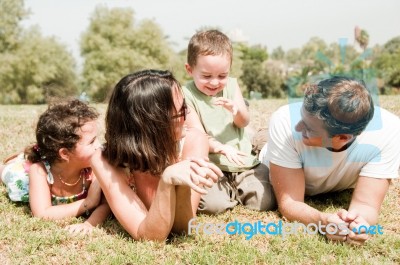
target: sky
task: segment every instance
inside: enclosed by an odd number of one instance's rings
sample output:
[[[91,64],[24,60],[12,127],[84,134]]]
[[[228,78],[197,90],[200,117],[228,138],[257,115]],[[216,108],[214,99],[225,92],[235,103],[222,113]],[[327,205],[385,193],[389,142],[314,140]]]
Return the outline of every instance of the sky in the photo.
[[[354,29],[356,25],[368,32],[370,36],[370,46],[377,44],[383,44],[392,38],[400,35],[400,0],[394,0],[249,0],[245,1],[229,0],[124,0],[25,0],[25,7],[30,9],[31,14],[24,24],[25,26],[38,25],[43,35],[56,37],[60,42],[64,43],[79,62],[79,42],[81,33],[86,30],[90,22],[90,18],[96,6],[101,5],[109,8],[120,7],[131,7],[134,11],[134,19],[137,23],[144,19],[152,19],[159,25],[172,44],[176,51],[184,49],[190,37],[200,28],[204,26],[217,27],[231,37],[236,36],[252,45],[259,44],[266,46],[269,52],[280,46],[286,51],[292,48],[301,48],[311,37],[318,36],[328,43],[337,42],[344,37],[350,44],[354,43]]]

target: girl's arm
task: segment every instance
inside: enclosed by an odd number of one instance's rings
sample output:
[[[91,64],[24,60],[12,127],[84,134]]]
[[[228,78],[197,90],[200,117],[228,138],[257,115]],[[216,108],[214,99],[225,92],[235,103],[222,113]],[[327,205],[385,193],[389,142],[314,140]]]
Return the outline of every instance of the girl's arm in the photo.
[[[92,212],[90,216],[85,222],[77,224],[70,225],[66,227],[66,231],[67,230],[71,233],[77,234],[80,233],[90,233],[94,228],[103,223],[110,214],[111,212],[110,208],[107,202],[103,196],[102,200],[100,205]]]
[[[91,226],[95,227],[102,224],[111,213],[111,210],[105,198],[103,196],[101,204],[93,211],[89,218],[85,222],[89,223]]]

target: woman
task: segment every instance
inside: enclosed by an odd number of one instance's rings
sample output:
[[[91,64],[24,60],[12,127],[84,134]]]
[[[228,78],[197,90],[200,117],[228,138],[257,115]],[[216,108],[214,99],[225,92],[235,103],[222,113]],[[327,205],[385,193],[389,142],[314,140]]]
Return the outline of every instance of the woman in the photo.
[[[121,224],[134,239],[164,240],[170,232],[180,232],[187,231],[188,221],[195,215],[201,194],[207,193],[203,186],[210,187],[222,173],[218,168],[207,160],[208,148],[208,141],[206,136],[199,131],[183,129],[187,111],[187,107],[179,84],[170,72],[157,70],[145,70],[128,75],[121,79],[115,87],[111,96],[106,115],[106,129],[104,151],[98,150],[92,159],[92,167],[97,177],[113,213]]]

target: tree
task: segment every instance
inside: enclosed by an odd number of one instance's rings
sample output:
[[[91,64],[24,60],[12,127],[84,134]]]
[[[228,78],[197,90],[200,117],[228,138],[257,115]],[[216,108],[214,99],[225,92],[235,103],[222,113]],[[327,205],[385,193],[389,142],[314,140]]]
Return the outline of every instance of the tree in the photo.
[[[384,45],[382,50],[380,54],[376,59],[373,64],[374,68],[379,69],[379,76],[382,77],[387,85],[393,87],[400,88],[400,35],[390,40]],[[388,87],[387,90],[391,90]]]
[[[245,86],[249,95],[253,92],[259,93],[264,97],[281,97],[285,94],[283,90],[285,69],[282,62],[275,60],[268,60],[268,55],[267,50],[264,46],[258,45],[248,46],[244,44],[241,44],[241,49],[242,54],[241,58],[243,62],[242,67],[243,74],[242,72],[241,80]]]
[[[271,55],[271,59],[278,60],[284,60],[285,54],[285,53],[281,46],[280,46],[276,48],[272,51]]]
[[[361,48],[365,51],[366,47],[367,48],[369,41],[369,35],[367,31],[356,26],[355,29],[354,33],[356,42],[358,43]]]
[[[266,77],[267,80],[265,89],[263,93],[266,97],[270,97],[279,98],[284,97],[285,93],[285,87],[284,83],[285,77],[285,69],[284,65],[281,61],[273,60],[268,60],[264,62],[263,67],[265,69]]]
[[[150,20],[145,20],[135,26],[133,10],[128,8],[118,8],[110,9],[98,6],[92,15],[89,27],[83,35],[81,41],[81,53],[85,60],[83,69],[84,85],[88,92],[95,100],[102,101],[106,99],[109,92],[120,78],[129,73],[135,71],[145,68],[158,68],[167,69],[176,68],[176,64],[180,61],[175,57],[166,37],[158,25],[154,22]]]
[[[316,56],[318,52],[325,53],[327,49],[327,45],[326,44],[321,38],[317,37],[312,37],[302,48],[301,50],[300,57],[303,61],[311,60],[312,61],[316,59]]]
[[[286,61],[290,64],[300,64],[301,58],[301,50],[298,48],[295,48],[288,50],[285,55],[285,61]]]
[[[0,103],[12,104],[23,103],[43,103],[50,97],[62,97],[76,94],[76,82],[75,63],[71,55],[67,51],[65,46],[59,43],[53,38],[43,38],[39,29],[35,27],[25,30],[19,24],[28,12],[24,10],[22,1],[14,1],[2,0],[0,3],[0,23],[2,27],[0,37],[0,79]]]
[[[243,67],[242,52],[240,48],[240,44],[238,43],[234,43],[232,44],[233,48],[233,55],[232,64],[231,68],[230,75],[236,78],[237,78],[238,82],[242,92],[242,94],[246,94],[246,90],[241,78],[243,74],[243,70],[242,69]]]
[[[16,50],[11,53],[4,53],[0,55],[3,62],[7,62],[0,67],[0,79],[2,99],[2,103],[21,103],[25,104],[40,103],[44,103],[49,97],[60,97],[76,95],[77,88],[76,83],[75,62],[71,55],[67,52],[65,47],[52,38],[43,38],[38,29],[34,28],[24,33],[20,39]]]
[[[0,53],[1,53],[15,49],[17,45],[19,37],[22,31],[22,27],[20,25],[20,21],[21,21],[28,16],[29,12],[24,9],[24,0],[1,0],[0,3]]]
[[[238,44],[240,45],[239,47],[241,51],[242,54],[241,59],[245,61],[252,60],[259,62],[263,62],[268,59],[268,55],[267,50],[265,46],[259,45],[248,46],[244,44]]]
[[[256,92],[262,93],[266,85],[265,74],[263,67],[263,62],[268,58],[268,54],[266,48],[260,45],[248,46],[242,43],[237,45],[237,47],[240,52],[240,58],[242,62],[242,75],[240,80],[244,87],[242,88],[248,93],[243,93],[249,95],[251,91]]]

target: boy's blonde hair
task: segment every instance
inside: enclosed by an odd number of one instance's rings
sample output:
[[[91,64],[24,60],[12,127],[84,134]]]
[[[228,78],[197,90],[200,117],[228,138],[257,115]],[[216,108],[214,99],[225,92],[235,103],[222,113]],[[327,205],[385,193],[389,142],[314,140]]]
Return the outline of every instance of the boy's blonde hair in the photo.
[[[230,61],[232,64],[232,55],[233,51],[231,43],[229,39],[226,35],[221,32],[217,30],[207,30],[198,32],[194,35],[192,37],[189,42],[188,47],[187,63],[192,67],[196,66],[198,56],[201,55],[205,56],[208,55],[221,55],[226,54],[230,57]]]

